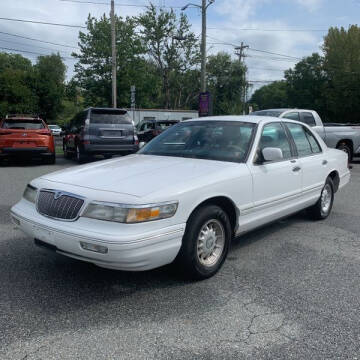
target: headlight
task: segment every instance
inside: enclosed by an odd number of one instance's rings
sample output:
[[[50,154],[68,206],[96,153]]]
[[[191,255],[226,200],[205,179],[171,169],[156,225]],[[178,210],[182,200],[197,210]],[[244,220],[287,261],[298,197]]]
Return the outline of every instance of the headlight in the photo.
[[[84,217],[92,218],[102,220],[124,223],[135,223],[144,222],[161,219],[172,217],[176,212],[178,204],[177,202],[165,203],[140,206],[135,206],[109,203],[93,202],[88,205],[82,215]]]
[[[30,202],[35,203],[36,201],[37,192],[37,188],[33,187],[32,185],[28,184],[23,194],[23,198],[24,198]]]

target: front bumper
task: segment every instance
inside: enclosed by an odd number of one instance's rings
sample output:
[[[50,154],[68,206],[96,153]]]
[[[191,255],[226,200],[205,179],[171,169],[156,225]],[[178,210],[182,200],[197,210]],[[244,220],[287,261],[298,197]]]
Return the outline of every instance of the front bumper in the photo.
[[[140,271],[156,268],[172,262],[175,258],[181,246],[182,239],[185,229],[185,224],[174,225],[150,231],[142,230],[140,225],[135,227],[131,224],[116,224],[92,219],[80,218],[74,222],[65,222],[47,218],[39,214],[33,204],[23,199],[10,210],[13,223],[26,234],[33,238],[50,245],[50,247],[60,254],[91,263],[102,267],[121,270]],[[81,247],[80,242],[84,242],[97,245],[105,246],[109,251],[105,254],[85,250]]]

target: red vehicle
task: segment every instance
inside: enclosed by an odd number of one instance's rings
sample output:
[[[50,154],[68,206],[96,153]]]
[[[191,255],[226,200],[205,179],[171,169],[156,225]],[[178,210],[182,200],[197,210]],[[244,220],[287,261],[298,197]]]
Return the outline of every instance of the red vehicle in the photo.
[[[11,115],[0,121],[0,162],[4,159],[17,156],[22,157],[40,157],[49,164],[55,163],[55,147],[53,135],[44,121],[38,117],[23,115]]]

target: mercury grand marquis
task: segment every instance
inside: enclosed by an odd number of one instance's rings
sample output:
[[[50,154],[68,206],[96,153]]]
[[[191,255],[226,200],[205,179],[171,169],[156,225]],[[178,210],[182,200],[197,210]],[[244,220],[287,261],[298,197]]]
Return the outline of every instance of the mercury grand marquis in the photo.
[[[106,268],[136,271],[146,270],[172,263],[187,277],[202,279],[212,276],[219,270],[226,258],[233,237],[306,208],[310,218],[321,220],[328,217],[333,206],[334,194],[350,180],[346,153],[328,148],[318,134],[305,124],[292,120],[258,116],[222,116],[187,120],[173,126],[147,144],[136,154],[58,171],[33,180],[27,185],[22,198],[11,210],[12,221],[36,243],[67,256]]]

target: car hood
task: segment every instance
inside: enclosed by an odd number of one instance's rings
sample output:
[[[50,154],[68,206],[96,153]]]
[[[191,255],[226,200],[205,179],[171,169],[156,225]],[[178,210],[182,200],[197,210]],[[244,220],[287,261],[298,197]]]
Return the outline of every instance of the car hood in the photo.
[[[55,183],[59,183],[91,189],[130,195],[138,197],[143,197],[162,190],[169,186],[173,187],[181,183],[201,177],[207,177],[211,174],[217,173],[223,169],[237,164],[233,163],[208,160],[146,155],[137,155],[137,154],[105,161],[102,161],[74,168],[74,167],[52,173],[40,178]]]

